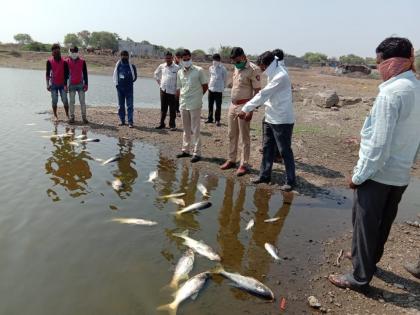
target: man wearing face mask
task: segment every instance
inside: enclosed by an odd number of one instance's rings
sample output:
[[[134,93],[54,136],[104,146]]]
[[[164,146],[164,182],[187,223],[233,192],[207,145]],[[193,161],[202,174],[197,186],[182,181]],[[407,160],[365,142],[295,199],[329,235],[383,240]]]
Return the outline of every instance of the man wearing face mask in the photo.
[[[177,72],[177,93],[180,97],[180,104],[181,116],[184,129],[183,132],[183,138],[182,153],[178,154],[176,158],[190,157],[190,146],[193,145],[193,155],[191,161],[193,163],[198,162],[201,158],[200,121],[201,117],[202,99],[208,88],[208,83],[207,78],[202,68],[192,64],[191,53],[188,49],[185,49],[183,53],[182,59],[183,68]]]
[[[133,84],[137,79],[137,71],[135,66],[129,62],[129,55],[128,51],[122,51],[120,55],[121,57],[117,63],[114,70],[113,77],[114,84],[116,85],[118,95],[118,99],[119,109],[118,113],[120,120],[119,126],[125,126],[125,121],[126,114],[127,112],[128,124],[129,128],[133,128]],[[127,107],[126,111],[125,103]]]
[[[69,123],[74,123],[75,121],[74,110],[75,112],[75,98],[76,92],[78,93],[83,123],[87,124],[88,122],[86,115],[85,93],[88,89],[88,75],[86,63],[79,55],[78,47],[74,46],[75,47],[70,48],[70,56],[67,60],[68,65],[69,69],[69,88],[68,86],[70,101],[69,105],[70,114],[70,118]]]
[[[229,158],[220,168],[226,170],[236,166],[237,157],[238,141],[241,145],[241,152],[240,165],[236,172],[237,176],[244,176],[248,171],[248,163],[250,155],[250,122],[252,114],[248,115],[246,119],[238,119],[238,114],[241,112],[242,106],[255,96],[261,88],[260,69],[254,64],[248,61],[242,48],[238,47],[234,47],[231,52],[231,59],[235,66],[232,85],[231,96],[232,102],[229,108],[228,115]]]
[[[353,271],[343,275],[330,275],[329,280],[335,285],[342,288],[359,289],[367,288],[377,268],[376,266],[383,254],[385,245],[393,222],[397,214],[399,203],[410,181],[410,172],[415,160],[419,158],[420,146],[420,83],[415,76],[414,59],[414,50],[410,41],[406,38],[390,37],[381,42],[376,49],[378,69],[384,82],[379,87],[379,93],[362,129],[358,162],[349,181],[349,187],[354,189],[354,201],[352,218],[353,224],[353,230],[352,251],[346,255],[352,259]]]
[[[265,105],[265,113],[263,125],[264,138],[263,149],[263,158],[261,164],[259,177],[253,181],[254,184],[267,183],[271,182],[271,173],[277,147],[283,157],[286,171],[286,183],[280,187],[285,191],[291,191],[296,184],[295,165],[293,153],[291,146],[292,133],[295,119],[292,101],[292,95],[291,84],[287,70],[285,69],[284,62],[278,59],[273,52],[268,51],[259,56],[257,63],[261,70],[266,74],[268,79],[267,84],[263,89],[242,107],[242,111],[238,115],[240,119],[246,119],[251,115],[253,110],[261,105]]]
[[[223,93],[226,83],[227,77],[227,71],[225,67],[221,63],[221,58],[219,54],[215,54],[212,56],[213,62],[209,69],[210,77],[208,96],[208,120],[204,123],[213,123],[213,107],[215,102],[216,104],[215,117],[216,125],[221,126],[220,122],[222,101]]]
[[[67,96],[67,83],[69,75],[69,71],[67,62],[61,57],[61,47],[57,44],[53,44],[51,49],[52,51],[52,57],[49,58],[46,64],[46,80],[47,90],[51,92],[52,103],[52,107],[55,121],[58,121],[57,111],[58,97],[59,92],[66,114],[68,120],[69,118],[69,108]]]
[[[165,129],[165,119],[169,108],[170,117],[169,122],[169,126],[173,132],[176,130],[176,91],[177,73],[179,68],[173,61],[173,56],[169,50],[165,55],[165,63],[159,65],[154,73],[154,77],[159,85],[160,87],[161,113],[160,123],[155,129]]]

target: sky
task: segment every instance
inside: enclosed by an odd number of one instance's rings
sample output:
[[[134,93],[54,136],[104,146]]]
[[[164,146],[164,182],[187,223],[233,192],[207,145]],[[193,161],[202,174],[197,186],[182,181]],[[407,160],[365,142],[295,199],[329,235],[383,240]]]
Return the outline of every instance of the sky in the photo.
[[[420,0],[404,0],[394,1],[388,0],[262,0],[258,1],[214,0],[209,1],[189,0],[178,1],[156,0],[149,1],[139,0],[122,0],[118,1],[96,0],[78,0],[62,1],[40,0],[0,0],[0,42],[13,42],[13,36],[18,33],[29,33],[34,40],[48,43],[63,42],[64,34],[77,32],[82,30],[115,32],[123,38],[129,37],[136,41],[147,40],[154,44],[175,48],[181,47],[207,50],[212,47],[217,48],[221,46],[242,46],[247,54],[257,54],[276,48],[281,48],[287,53],[300,56],[309,51],[322,52],[333,58],[352,53],[365,57],[375,55],[374,50],[381,40],[389,36],[400,36],[409,38],[417,50],[420,49]]]

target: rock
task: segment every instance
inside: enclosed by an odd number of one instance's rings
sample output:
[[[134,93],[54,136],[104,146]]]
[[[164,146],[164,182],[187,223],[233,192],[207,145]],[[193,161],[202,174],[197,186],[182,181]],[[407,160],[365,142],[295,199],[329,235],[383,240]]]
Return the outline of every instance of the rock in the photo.
[[[362,98],[358,97],[343,97],[340,101],[340,102],[342,106],[353,105],[362,102]]]
[[[330,108],[339,104],[339,97],[335,91],[326,91],[324,92],[320,92],[316,94],[313,98],[313,101],[317,106],[325,108]]]
[[[305,98],[303,101],[303,106],[307,106],[311,105],[312,101],[311,99]]]
[[[316,297],[312,296],[309,296],[308,298],[308,302],[311,307],[314,308],[318,309],[322,306],[321,305]]]

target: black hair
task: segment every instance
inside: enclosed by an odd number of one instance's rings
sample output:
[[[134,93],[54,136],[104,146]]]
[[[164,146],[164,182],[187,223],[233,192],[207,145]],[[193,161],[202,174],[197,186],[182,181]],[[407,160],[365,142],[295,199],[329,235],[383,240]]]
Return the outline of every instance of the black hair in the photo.
[[[181,50],[177,50],[175,53],[176,57],[182,57],[183,53],[183,51]]]
[[[376,53],[381,55],[383,60],[389,59],[395,57],[410,58],[412,55],[413,44],[406,38],[396,37],[388,37],[380,43],[376,49]]]
[[[60,45],[56,43],[51,46],[51,51],[55,50],[56,49],[61,49]]]
[[[212,59],[216,61],[220,61],[221,59],[221,58],[220,54],[216,53],[214,55],[213,53]]]
[[[230,58],[233,59],[237,57],[245,55],[244,50],[240,47],[233,47],[231,51]]]
[[[171,51],[166,51],[165,56],[171,56],[172,58],[173,55]]]
[[[270,51],[266,51],[258,57],[257,61],[257,65],[264,65],[268,67],[274,60],[275,59],[275,55]]]
[[[123,52],[122,50],[120,54],[121,58],[123,56],[129,56],[129,54],[127,50],[123,50]]]
[[[70,52],[77,53],[79,50],[77,46],[74,46],[70,48]]]
[[[190,50],[186,49],[184,49],[182,53],[182,57],[186,56],[190,56],[191,58],[191,54]]]
[[[280,61],[284,59],[284,53],[282,49],[276,49],[271,52],[280,60]]]

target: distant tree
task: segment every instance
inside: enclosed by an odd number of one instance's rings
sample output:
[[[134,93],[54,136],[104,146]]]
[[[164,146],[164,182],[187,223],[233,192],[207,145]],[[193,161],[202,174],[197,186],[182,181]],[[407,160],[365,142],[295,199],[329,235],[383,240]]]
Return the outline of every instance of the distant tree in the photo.
[[[206,55],[205,51],[204,51],[200,49],[195,49],[197,50],[193,50],[192,53],[192,54],[196,56],[201,56],[199,57],[204,56]]]
[[[211,46],[208,50],[208,53],[212,55],[216,53],[217,52],[216,48],[212,47]]]
[[[141,43],[139,44],[150,45],[152,44],[148,41],[146,40],[144,40],[140,42]]]
[[[232,46],[220,46],[218,53],[219,53],[222,59],[230,59],[231,49],[232,51]]]
[[[26,44],[23,48],[24,50],[31,51],[43,52],[47,52],[51,50],[51,45],[38,42],[34,41],[30,42],[32,43]]]
[[[82,46],[82,42],[78,36],[74,33],[69,33],[65,35],[64,40],[64,45],[67,47],[74,46],[78,46],[78,47]]]
[[[117,50],[118,48],[118,40],[115,34],[108,32],[103,32],[105,31],[101,32],[92,32],[90,40],[90,45],[95,48],[104,49],[108,49]]]
[[[311,64],[315,63],[319,63],[326,62],[328,59],[327,55],[321,53],[315,52],[308,52],[304,54],[303,59],[307,62]]]
[[[367,57],[365,58],[365,62],[367,65],[376,64],[376,59],[377,58]]]
[[[89,31],[85,30],[78,32],[77,35],[82,44],[83,47],[88,47],[90,44],[91,33]]]
[[[14,40],[17,42],[22,45],[26,45],[32,43],[33,41],[33,40],[29,34],[21,33],[14,35]]]
[[[127,36],[126,41],[130,42],[134,42],[134,40],[132,40],[129,36],[128,38]]]
[[[365,63],[365,59],[359,56],[357,56],[353,54],[348,54],[350,55],[346,55],[340,56],[339,61],[344,64],[363,64]]]
[[[123,40],[122,39],[117,33],[113,33],[113,34],[117,41],[119,40]]]

